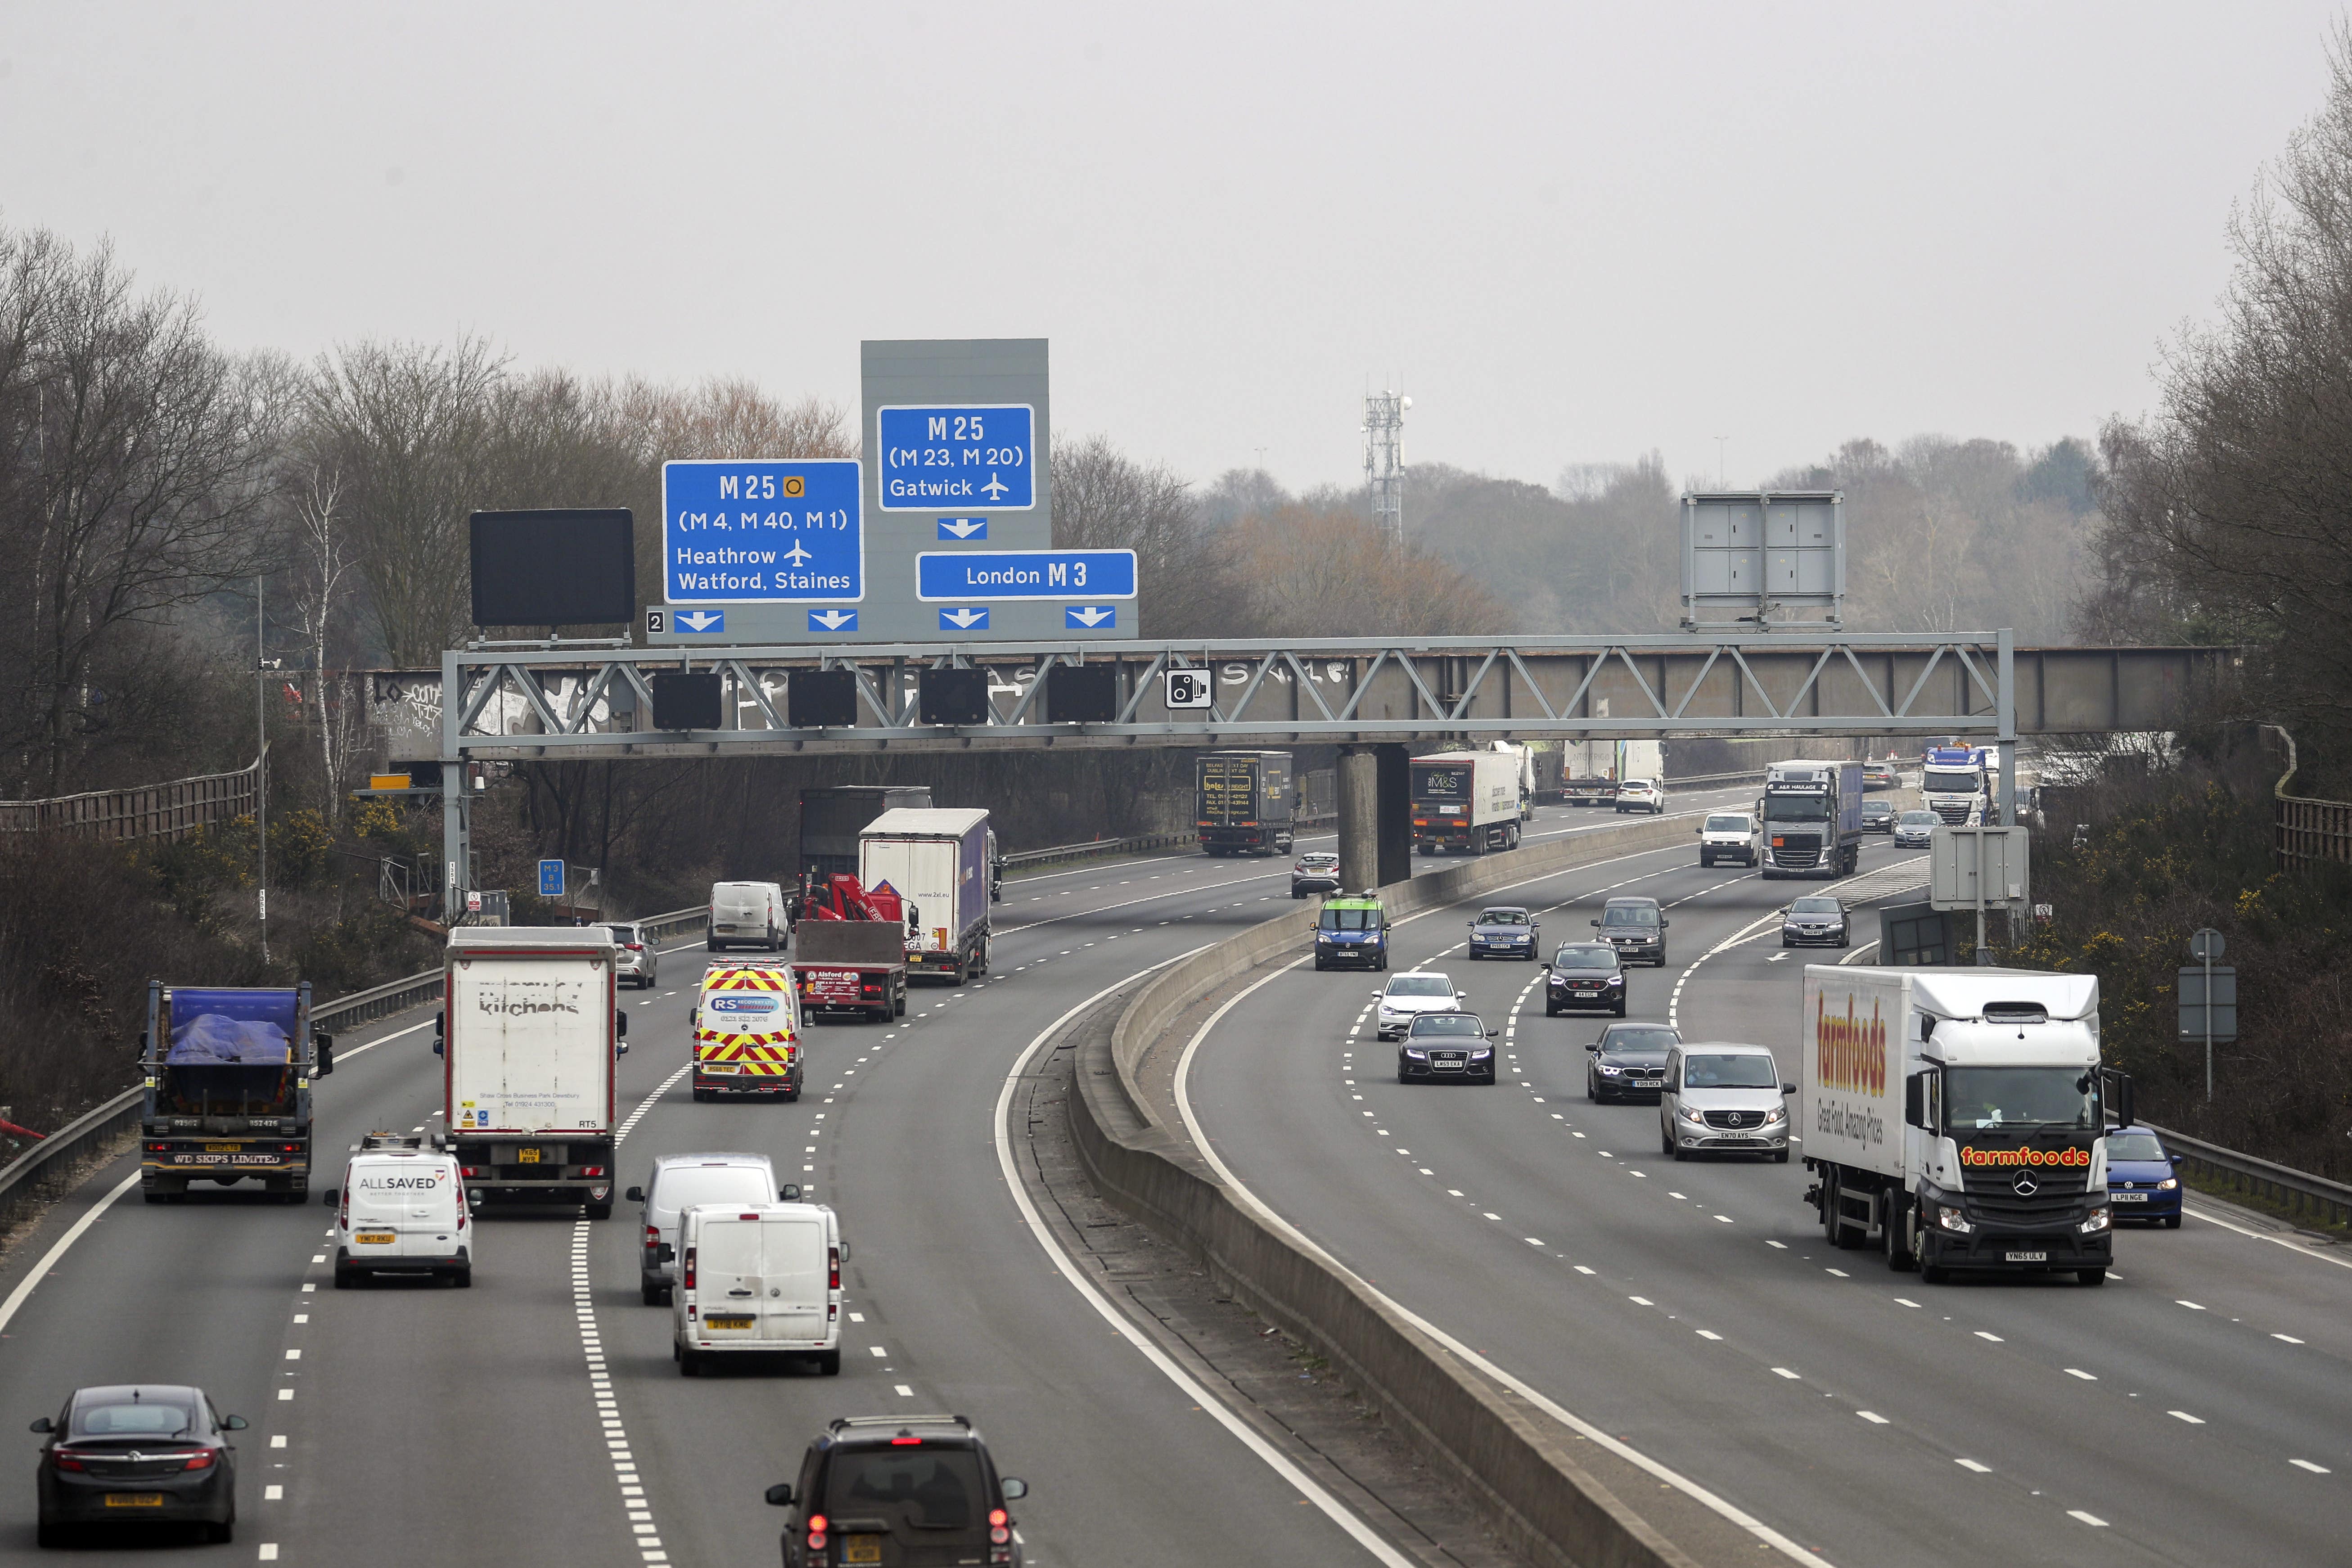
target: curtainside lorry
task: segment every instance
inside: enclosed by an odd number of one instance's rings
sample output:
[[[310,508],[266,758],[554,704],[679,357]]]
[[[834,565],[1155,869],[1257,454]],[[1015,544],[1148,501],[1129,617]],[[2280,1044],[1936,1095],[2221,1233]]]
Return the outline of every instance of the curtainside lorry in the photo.
[[[462,927],[451,931],[445,958],[445,1009],[436,1052],[444,1058],[446,1146],[457,1156],[467,1188],[494,1200],[580,1204],[590,1219],[608,1218],[612,1210],[617,1056],[625,1052],[626,1015],[618,1008],[614,947],[609,927],[579,928]]]
[[[2132,1121],[2130,1079],[2101,1067],[2096,976],[1991,969],[1934,971],[1811,965],[1803,975],[1799,1117],[1805,1166],[1816,1179],[1805,1195],[1834,1247],[1881,1248],[1894,1269],[1916,1268],[1927,1283],[1942,1282],[1955,1271],[2073,1272],[2085,1286],[2102,1284],[2112,1260],[2112,1215],[2106,1186],[2105,1122]]]
[[[1858,868],[1863,838],[1860,813],[1864,793],[1859,762],[1792,760],[1769,764],[1761,805],[1765,843],[1760,876],[1766,879],[1792,876],[1835,878],[1853,874]]]
[[[1288,852],[1292,847],[1295,808],[1292,752],[1232,751],[1202,752],[1195,759],[1198,842],[1208,855],[1269,855]]]
[[[1452,751],[1410,760],[1410,805],[1414,845],[1423,855],[1433,855],[1442,849],[1477,854],[1517,847],[1520,839],[1522,759],[1515,751]]]
[[[901,809],[887,811],[866,826],[860,837],[860,882],[874,899],[898,899],[904,919],[903,950],[908,975],[938,974],[957,985],[988,969],[992,868],[996,858],[994,837],[986,810],[969,808]]]
[[[148,1203],[177,1203],[195,1180],[229,1186],[251,1176],[281,1203],[301,1203],[307,1193],[312,1135],[311,1079],[332,1071],[332,1037],[310,1030],[310,986],[242,989],[176,987],[151,981],[147,1028],[140,1040],[143,1086],[141,1173],[142,1194]]]

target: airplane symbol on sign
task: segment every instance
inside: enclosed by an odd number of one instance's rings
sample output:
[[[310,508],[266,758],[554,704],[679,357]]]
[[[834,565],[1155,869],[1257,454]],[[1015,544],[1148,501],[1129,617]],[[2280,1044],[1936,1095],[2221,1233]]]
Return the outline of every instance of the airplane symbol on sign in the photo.
[[[939,520],[939,531],[942,537],[951,536],[961,540],[967,540],[976,536],[986,537],[987,522],[984,519],[942,519]]]
[[[796,542],[793,548],[785,553],[783,558],[796,566],[803,564],[809,560],[813,558],[813,554]]]
[[[1090,628],[1113,621],[1117,611],[1111,607],[1084,606],[1070,606],[1066,609],[1066,622]]]
[[[811,611],[808,617],[811,626],[831,631],[841,630],[845,626],[855,628],[856,612],[835,609]]]
[[[940,611],[941,624],[960,629],[971,629],[974,626],[985,626],[989,613],[986,608],[959,608]]]
[[[988,484],[980,487],[982,492],[989,495],[992,500],[1001,500],[1003,496],[1010,492],[1010,487],[1005,486],[992,472],[992,477]]]
[[[677,626],[688,631],[701,632],[724,629],[724,612],[692,611],[676,614],[674,619]]]

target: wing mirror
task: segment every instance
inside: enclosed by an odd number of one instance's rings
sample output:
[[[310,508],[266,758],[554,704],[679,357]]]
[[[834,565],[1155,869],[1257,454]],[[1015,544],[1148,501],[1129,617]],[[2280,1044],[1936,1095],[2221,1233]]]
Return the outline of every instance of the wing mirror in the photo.
[[[56,1429],[52,1419],[45,1415],[35,1419],[29,1426],[29,1431],[38,1434],[48,1434]]]
[[[643,1203],[645,1199],[644,1189],[640,1186],[631,1186],[624,1193],[624,1200],[632,1203]]]
[[[615,1016],[616,1026],[616,1036],[621,1038],[625,1038],[628,1033],[629,1016],[625,1011],[616,1010]]]
[[[239,1431],[248,1429],[249,1424],[245,1417],[234,1415],[224,1416],[221,1422],[221,1429],[227,1431]]]
[[[1784,1096],[1797,1094],[1798,1087],[1795,1083],[1785,1082],[1780,1085],[1780,1091]]]
[[[1601,923],[1600,920],[1596,918],[1591,921],[1591,924],[1596,929],[1600,927]]]
[[[764,1500],[768,1505],[781,1507],[792,1505],[794,1494],[791,1484],[780,1482],[770,1486],[764,1491]]]
[[[799,1184],[784,1184],[778,1189],[778,1196],[780,1201],[790,1203],[801,1202],[803,1189]]]
[[[331,1075],[333,1069],[334,1036],[330,1034],[313,1032],[315,1063],[314,1076],[322,1077]]]
[[[1584,1048],[1591,1054],[1598,1054],[1601,1048],[1601,1045],[1600,1041],[1589,1042]]]
[[[336,1188],[330,1187],[322,1190],[321,1200],[323,1206],[334,1206],[338,1200],[340,1191]]]
[[[1499,1037],[1499,1030],[1488,1029],[1486,1033],[1486,1037],[1491,1039]]]
[[[1024,1479],[1008,1477],[1003,1479],[1000,1484],[1002,1494],[1006,1500],[1017,1500],[1028,1495],[1029,1489]]]

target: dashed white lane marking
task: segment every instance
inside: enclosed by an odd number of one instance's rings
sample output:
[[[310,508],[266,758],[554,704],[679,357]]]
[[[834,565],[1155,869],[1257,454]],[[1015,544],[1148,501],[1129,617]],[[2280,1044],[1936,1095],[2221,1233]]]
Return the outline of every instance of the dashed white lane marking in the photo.
[[[2097,1375],[2082,1369],[2070,1367],[2063,1369],[2068,1375],[2085,1381],[2098,1381]]]
[[[2307,1342],[2303,1340],[2284,1333],[2274,1332],[2269,1337],[2292,1344],[2300,1345]]]
[[[264,1487],[264,1500],[283,1500],[283,1485],[273,1484]]]
[[[2301,1458],[2292,1458],[2289,1462],[2293,1465],[2312,1473],[2325,1475],[2333,1473],[2329,1468]]]
[[[1721,1335],[1710,1331],[1701,1329],[1696,1331],[1698,1336],[1712,1341],[1719,1341],[1723,1339]]]
[[[2094,1528],[2107,1528],[2107,1521],[2084,1510],[2069,1510],[2068,1516]]]
[[[1970,1458],[1962,1458],[1955,1460],[1956,1464],[1975,1473],[1983,1474],[1990,1474],[1990,1467]]]
[[[901,1384],[894,1385],[896,1394],[902,1397],[913,1397],[914,1392],[910,1385]]]
[[[1794,1371],[1787,1368],[1775,1366],[1770,1369],[1775,1374],[1790,1380],[1799,1380],[1801,1375]]]
[[[259,1544],[257,1560],[264,1562],[277,1561],[278,1556],[278,1544],[271,1542]]]
[[[2177,1300],[2175,1303],[2189,1310],[2199,1311],[2202,1311],[2208,1310],[2200,1304],[2187,1300]]]
[[[2205,1419],[2182,1410],[2173,1409],[2167,1412],[2169,1415],[2185,1423],[2192,1425],[2206,1425]]]
[[[2004,1342],[2002,1336],[1985,1331],[1975,1331],[1976,1337],[1993,1342]]]
[[[1859,1418],[1874,1425],[1889,1425],[1888,1418],[1869,1410],[1857,1410],[1855,1414]]]

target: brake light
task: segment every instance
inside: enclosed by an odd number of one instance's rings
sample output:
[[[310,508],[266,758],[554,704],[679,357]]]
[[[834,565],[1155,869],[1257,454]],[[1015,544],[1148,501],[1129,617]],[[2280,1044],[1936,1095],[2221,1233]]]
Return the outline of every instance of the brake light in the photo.
[[[683,1288],[690,1291],[696,1289],[696,1266],[698,1248],[689,1247],[685,1253],[682,1273]]]
[[[457,1228],[462,1232],[467,1222],[470,1204],[469,1199],[461,1183],[457,1186],[456,1196],[457,1210]]]
[[[483,1173],[480,1167],[468,1165],[461,1167],[461,1175],[469,1178],[478,1177]]]
[[[338,1215],[339,1228],[348,1229],[350,1226],[349,1215],[350,1198],[350,1179],[347,1172],[345,1184],[340,1194]]]
[[[840,1255],[838,1246],[828,1247],[829,1274],[828,1289],[838,1290],[841,1287],[840,1264]]]
[[[56,1468],[62,1470],[79,1471],[87,1470],[85,1464],[79,1458],[61,1452],[53,1453],[53,1462]]]
[[[656,1226],[648,1225],[645,1228],[645,1243],[649,1247],[658,1247],[660,1233]]]
[[[890,1439],[891,1446],[920,1446],[922,1439],[913,1436],[896,1436]]]
[[[146,1144],[148,1152],[167,1152],[171,1146],[167,1143],[157,1142]]]
[[[1000,1508],[990,1510],[989,1521],[992,1527],[1003,1527],[1009,1523],[1009,1518],[1005,1510]]]
[[[807,1543],[812,1552],[822,1552],[826,1547],[826,1532],[828,1521],[823,1514],[813,1514],[808,1521],[809,1530]]]
[[[215,1463],[216,1456],[214,1450],[205,1449],[189,1455],[183,1468],[191,1471],[210,1468]]]

